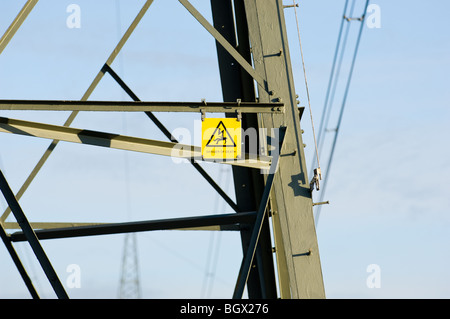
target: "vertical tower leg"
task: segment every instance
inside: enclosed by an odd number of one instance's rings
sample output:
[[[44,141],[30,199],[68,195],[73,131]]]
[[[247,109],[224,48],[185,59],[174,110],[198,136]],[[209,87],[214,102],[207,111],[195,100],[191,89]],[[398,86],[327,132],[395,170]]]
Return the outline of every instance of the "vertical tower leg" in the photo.
[[[282,0],[241,0],[244,2],[255,70],[265,78],[267,85],[266,89],[258,85],[259,102],[266,102],[284,101],[286,110],[284,115],[262,115],[264,128],[277,128],[283,125],[287,127],[284,150],[286,154],[281,154],[279,166],[279,173],[275,177],[272,194],[273,218],[278,232],[275,241],[276,251],[281,254],[278,266],[284,267],[281,272],[285,276],[279,280],[281,285],[289,284],[289,288],[281,287],[282,291],[290,293],[291,298],[324,298],[325,295],[312,207],[312,196],[310,192],[297,104],[286,32]]]
[[[251,64],[251,57],[246,19],[243,4],[239,1],[235,3],[233,17],[233,4],[231,0],[211,0],[211,4],[214,22],[214,26],[238,51]],[[258,247],[247,284],[249,298],[277,298],[275,279],[272,248],[267,214],[263,223]],[[234,102],[238,99],[250,102],[255,102],[255,93],[253,79],[235,61],[228,52],[217,42],[217,52],[222,86],[223,98],[225,102]],[[256,211],[262,196],[264,185],[263,175],[257,170],[240,167],[233,167],[233,174],[237,204],[240,211]],[[252,127],[258,133],[258,122],[256,114],[242,114],[242,127],[245,130]],[[249,245],[252,231],[251,227],[244,227],[241,231],[242,247],[245,254]],[[245,153],[249,153],[248,144]]]

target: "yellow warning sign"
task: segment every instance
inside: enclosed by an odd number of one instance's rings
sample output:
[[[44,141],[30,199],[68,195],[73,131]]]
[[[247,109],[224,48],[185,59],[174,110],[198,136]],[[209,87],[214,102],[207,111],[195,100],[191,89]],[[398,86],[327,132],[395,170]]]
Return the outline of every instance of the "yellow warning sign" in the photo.
[[[241,122],[234,118],[205,118],[202,122],[202,156],[206,159],[235,159],[241,157]]]

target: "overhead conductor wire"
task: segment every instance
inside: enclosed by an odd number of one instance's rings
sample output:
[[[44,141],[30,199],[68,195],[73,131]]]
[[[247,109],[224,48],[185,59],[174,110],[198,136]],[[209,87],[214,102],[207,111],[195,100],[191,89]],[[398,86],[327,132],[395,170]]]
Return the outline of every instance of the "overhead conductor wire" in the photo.
[[[342,63],[343,54],[345,50],[345,46],[349,28],[347,28],[347,31],[343,41],[341,41],[344,26],[345,18],[345,13],[346,13],[349,0],[346,0],[344,7],[343,16],[341,23],[339,32],[334,56],[331,71],[323,109],[319,128],[317,137],[320,151],[323,145],[323,140],[322,135],[325,130],[326,124],[325,124],[328,120],[327,114],[329,114],[328,110],[331,105],[334,96],[334,92],[336,88],[336,81],[333,82],[334,77],[336,71],[336,78],[340,77],[339,76],[340,66]],[[341,42],[343,42],[342,46],[341,55],[339,61],[339,65],[337,71],[336,67],[338,59],[338,54],[341,46]],[[315,155],[314,155],[311,168],[316,160]],[[331,99],[329,98],[331,93]],[[333,94],[332,91],[332,86],[333,88]]]
[[[338,137],[341,124],[348,95],[357,55],[364,25],[365,18],[365,14],[370,0],[366,0],[366,2],[363,13],[362,18],[358,20],[361,22],[359,31],[352,60],[343,98],[338,120],[332,145],[328,163],[327,166],[327,174],[324,179],[323,188],[320,197],[320,201],[323,201],[323,199],[331,166],[333,159]],[[316,218],[316,228],[320,217],[321,207],[322,206],[318,206]],[[344,16],[343,19],[349,21],[351,20]]]

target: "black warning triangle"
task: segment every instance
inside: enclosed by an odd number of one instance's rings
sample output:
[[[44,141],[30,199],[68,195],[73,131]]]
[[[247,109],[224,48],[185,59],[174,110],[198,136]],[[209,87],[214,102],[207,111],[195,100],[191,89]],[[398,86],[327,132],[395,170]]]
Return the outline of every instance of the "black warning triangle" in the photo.
[[[207,143],[205,147],[236,147],[236,143],[235,142],[222,121],[220,121]]]

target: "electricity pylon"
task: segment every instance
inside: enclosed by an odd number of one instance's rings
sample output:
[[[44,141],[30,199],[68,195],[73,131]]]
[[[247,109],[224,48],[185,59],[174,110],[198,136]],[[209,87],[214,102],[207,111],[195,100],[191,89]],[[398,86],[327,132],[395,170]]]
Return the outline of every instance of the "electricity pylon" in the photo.
[[[10,207],[0,218],[0,234],[31,295],[38,296],[17,255],[12,246],[13,242],[26,241],[31,245],[58,298],[68,297],[51,264],[39,243],[43,239],[51,239],[178,229],[223,231],[237,231],[241,236],[242,247],[235,252],[243,255],[232,298],[242,298],[246,287],[250,298],[324,298],[325,294],[312,208],[312,191],[308,177],[300,121],[302,112],[299,108],[293,78],[284,15],[283,0],[211,0],[212,24],[187,0],[179,0],[180,4],[194,17],[215,40],[222,88],[223,102],[161,102],[141,101],[112,68],[114,60],[153,2],[147,0],[140,11],[92,82],[80,101],[54,101],[0,100],[0,110],[71,111],[71,115],[62,126],[0,117],[0,132],[52,139],[51,144],[17,194],[12,193],[5,179],[1,179],[0,188]],[[29,223],[18,201],[60,141],[98,146],[187,159],[200,174],[218,193],[234,212],[226,214],[116,223]],[[197,112],[204,118],[206,113],[223,113],[240,121],[245,132],[253,131],[259,136],[256,151],[247,144],[243,145],[242,158],[220,162],[216,165],[232,165],[236,201],[232,200],[198,163],[207,160],[202,155],[201,147],[191,145],[182,147],[152,112]],[[140,112],[154,123],[170,141],[159,141],[70,127],[79,111],[102,112]],[[109,74],[131,98],[133,102],[113,101],[89,101],[90,96],[105,74]],[[0,54],[20,26],[38,0],[29,0],[0,41]],[[136,280],[132,254],[124,253],[123,268],[123,283],[134,283],[132,290],[135,295]],[[18,223],[9,223],[5,221],[11,211]],[[130,235],[126,241],[124,250],[136,240]],[[4,231],[18,228],[22,231],[8,234]]]
[[[118,296],[119,299],[141,299],[141,290],[139,278],[138,256],[137,247],[137,242],[136,233],[129,233],[125,234],[122,260],[121,273]]]

